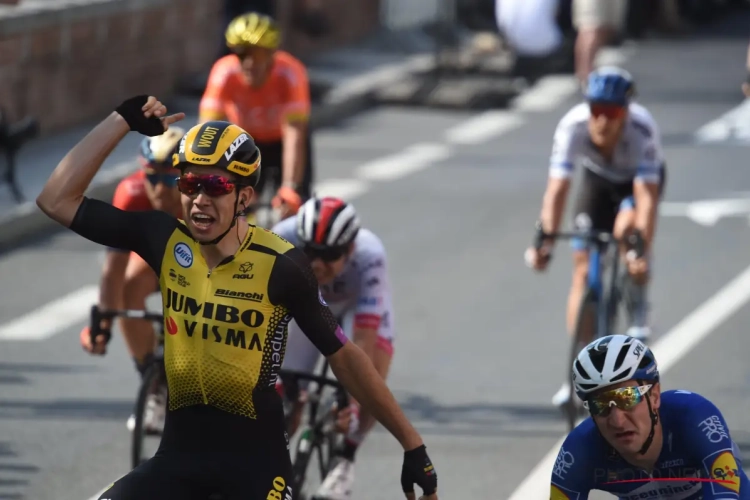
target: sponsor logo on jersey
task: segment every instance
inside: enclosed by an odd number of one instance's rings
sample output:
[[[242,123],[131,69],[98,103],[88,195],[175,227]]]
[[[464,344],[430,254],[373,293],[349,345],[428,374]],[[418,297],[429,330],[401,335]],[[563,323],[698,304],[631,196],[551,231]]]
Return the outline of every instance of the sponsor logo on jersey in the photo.
[[[375,306],[379,304],[380,302],[380,298],[378,297],[361,297],[357,303],[361,306]]]
[[[232,298],[251,301],[256,302],[262,302],[265,295],[255,292],[239,292],[226,289],[217,289],[214,295],[219,297],[223,297]]]
[[[174,250],[174,257],[176,261],[180,266],[184,268],[188,268],[192,266],[193,260],[193,256],[192,251],[188,245],[184,243],[180,242],[175,245]]]
[[[715,444],[720,442],[725,439],[729,439],[728,434],[718,415],[713,415],[702,421],[699,425],[700,428],[704,433],[709,441]]]
[[[562,447],[561,448],[556,459],[553,469],[553,474],[564,480],[566,475],[568,471],[575,463],[575,459],[573,455]]]
[[[740,489],[740,477],[738,467],[735,459],[730,451],[724,451],[714,460],[710,469],[713,478],[718,480],[727,481],[714,485],[729,489],[739,494]]]
[[[272,489],[268,493],[266,499],[269,500],[292,500],[292,490],[291,486],[287,486],[284,478],[279,476],[273,479],[272,484]]]
[[[179,314],[183,320],[185,331],[190,338],[196,337],[245,349],[259,351],[263,350],[259,334],[252,331],[248,333],[246,329],[256,330],[264,324],[265,318],[263,313],[255,309],[240,310],[239,308],[226,304],[210,302],[202,302],[171,289],[167,289],[167,299],[165,309]],[[200,320],[209,320],[215,323],[223,323],[210,325]],[[222,324],[233,325],[230,327]]]
[[[253,279],[254,274],[250,274],[253,268],[254,264],[250,262],[245,262],[240,265],[239,268],[240,273],[234,274],[232,279],[247,279],[245,280]]]

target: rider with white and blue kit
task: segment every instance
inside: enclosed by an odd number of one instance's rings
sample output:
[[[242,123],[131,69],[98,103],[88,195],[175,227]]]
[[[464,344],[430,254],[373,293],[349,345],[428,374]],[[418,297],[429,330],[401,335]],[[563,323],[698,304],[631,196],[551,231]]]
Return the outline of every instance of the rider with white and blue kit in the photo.
[[[561,224],[568,194],[576,165],[583,169],[573,214],[575,230],[594,230],[611,232],[620,240],[635,232],[640,233],[645,249],[643,257],[627,260],[627,268],[633,283],[633,295],[636,305],[632,308],[628,335],[641,340],[647,339],[651,333],[647,315],[646,287],[650,273],[649,263],[654,235],[658,204],[665,182],[664,156],[658,127],[649,110],[633,101],[636,93],[633,77],[625,70],[615,67],[602,67],[590,73],[584,93],[585,101],[573,107],[560,121],[555,131],[546,191],[543,198],[540,219],[544,233],[556,233]],[[584,241],[574,241],[572,286],[569,293],[567,309],[567,327],[569,334],[573,335],[580,306],[587,283],[589,256]],[[548,238],[539,250],[532,247],[527,250],[527,260],[537,271],[545,270],[552,253],[554,241]],[[562,405],[570,399],[570,387],[566,383],[553,399],[553,404]]]

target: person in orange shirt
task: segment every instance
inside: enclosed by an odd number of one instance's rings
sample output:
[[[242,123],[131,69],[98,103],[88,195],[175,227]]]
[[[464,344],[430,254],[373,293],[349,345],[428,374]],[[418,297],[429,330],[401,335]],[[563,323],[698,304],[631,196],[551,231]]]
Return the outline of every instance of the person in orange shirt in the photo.
[[[233,19],[225,33],[226,43],[233,53],[218,60],[213,66],[200,104],[199,121],[226,120],[241,127],[251,135],[262,152],[263,172],[255,192],[262,193],[269,182],[274,182],[277,192],[273,204],[280,209],[283,218],[296,213],[303,201],[310,197],[313,171],[309,118],[311,105],[308,75],[303,64],[287,52],[278,49],[280,41],[280,30],[271,17],[257,13],[249,13]]]
[[[172,156],[185,132],[182,128],[173,125],[163,135],[144,138],[140,145],[139,160],[142,168],[119,183],[113,196],[112,205],[122,210],[131,211],[162,210],[177,217],[182,217],[179,191],[177,187],[178,171],[172,168]],[[108,247],[100,281],[100,295],[98,307],[102,310],[121,309],[145,309],[147,296],[159,291],[158,278],[149,265],[136,253]],[[119,324],[128,349],[141,376],[153,359],[155,344],[155,332],[151,323],[136,319],[122,319]],[[158,401],[153,394],[147,402],[145,425],[149,430],[158,431],[163,427],[164,411],[164,401]],[[85,327],[80,334],[80,345],[91,354],[102,355],[106,353],[105,335],[99,335],[93,344],[89,327]],[[111,333],[111,320],[104,320],[99,328]],[[126,424],[132,432],[135,420],[132,414]]]

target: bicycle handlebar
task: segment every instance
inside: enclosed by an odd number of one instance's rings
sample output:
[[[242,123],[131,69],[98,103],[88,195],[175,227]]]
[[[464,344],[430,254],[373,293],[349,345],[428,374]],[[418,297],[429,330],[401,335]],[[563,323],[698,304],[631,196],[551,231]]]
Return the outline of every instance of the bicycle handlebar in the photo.
[[[620,242],[611,232],[598,230],[580,231],[574,231],[547,233],[543,230],[541,221],[537,221],[535,225],[535,235],[533,245],[536,250],[541,249],[545,239],[581,239],[585,241],[598,243],[603,245],[616,244]],[[643,257],[645,253],[645,242],[641,233],[639,230],[632,230],[623,241],[628,249],[628,255],[637,258]]]
[[[343,409],[349,405],[349,400],[347,391],[339,381],[324,376],[292,370],[282,369],[279,372],[279,376],[283,379],[287,377],[297,380],[305,380],[332,387],[336,389],[337,395],[336,401],[339,409]]]
[[[105,336],[105,345],[111,338],[111,331],[107,331],[101,328],[101,320],[111,320],[117,317],[121,317],[131,319],[142,319],[163,325],[164,321],[164,316],[160,313],[156,313],[143,310],[101,310],[97,305],[93,305],[91,309],[89,331],[92,345],[96,336],[101,335]]]

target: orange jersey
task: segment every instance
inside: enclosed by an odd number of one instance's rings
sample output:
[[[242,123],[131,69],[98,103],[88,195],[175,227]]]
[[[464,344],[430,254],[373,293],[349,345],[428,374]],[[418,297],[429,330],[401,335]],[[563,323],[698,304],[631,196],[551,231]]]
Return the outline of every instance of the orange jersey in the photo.
[[[224,118],[246,130],[253,138],[260,142],[277,142],[281,140],[283,124],[287,122],[305,120],[309,117],[310,109],[309,83],[306,69],[300,61],[284,51],[276,51],[270,76],[261,88],[254,88],[249,85],[242,74],[240,60],[236,55],[230,54],[218,60],[211,70],[206,88],[200,104],[200,116],[210,116],[214,119]]]

